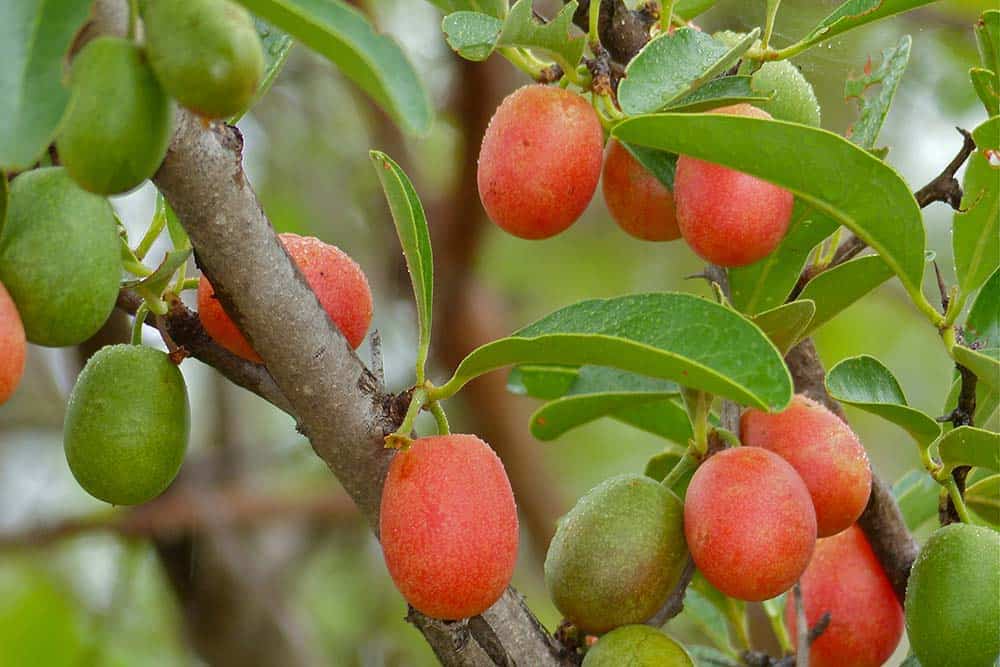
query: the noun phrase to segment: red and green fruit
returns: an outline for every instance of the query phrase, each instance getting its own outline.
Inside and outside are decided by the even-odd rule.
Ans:
[[[697,469],[687,490],[684,508],[684,530],[694,562],[706,579],[724,594],[740,600],[759,601],[775,597],[792,586],[808,565],[816,540],[816,517],[807,487],[791,465],[775,454],[757,447],[738,447],[715,454]]]
[[[392,460],[383,489],[380,514],[380,538],[387,568],[395,584],[409,604],[424,614],[439,619],[454,620],[479,615],[496,602],[509,584],[516,561],[518,545],[518,519],[512,490],[502,463],[490,447],[476,436],[454,434],[417,439]]]
[[[526,239],[544,239],[562,232],[580,217],[593,197],[600,177],[603,152],[603,129],[595,111],[583,97],[558,87],[531,85],[516,90],[503,101],[494,114],[484,135],[479,156],[477,178],[480,197],[489,218],[510,234]]]
[[[56,143],[60,161],[72,178],[84,189],[102,195],[118,194],[134,189],[154,174],[165,156],[171,135],[173,108],[167,95],[153,74],[140,47],[129,40],[111,37],[100,37],[87,44],[73,62],[71,80],[73,92],[67,114]]]
[[[648,241],[668,241],[680,238],[672,192],[652,173],[648,170],[618,141],[611,140],[608,144],[602,175],[602,192],[609,211],[618,225],[631,236]]]
[[[758,410],[749,410],[741,417],[741,439],[744,445],[763,448],[778,454],[795,468],[809,490],[815,510],[819,537],[831,536],[851,526],[863,512],[870,494],[871,480],[870,464],[864,448],[850,427],[824,406],[803,395],[796,395],[787,409],[779,413],[768,413]]]
[[[284,232],[279,238],[305,278],[332,322],[342,333],[353,349],[362,343],[372,319],[373,305],[371,292],[365,275],[359,265],[338,247],[323,242],[313,237],[306,237]],[[216,342],[240,357],[259,363],[261,359],[220,304],[208,279],[202,275],[198,290],[199,315],[203,326]]]
[[[23,326],[16,307],[5,287],[0,282],[0,405],[6,402],[15,391],[23,375],[26,353],[26,338]]]
[[[782,240],[787,230],[793,206],[793,196],[789,191],[751,175],[682,154],[678,159],[674,184],[674,195],[680,232],[693,251],[705,260],[724,267],[737,267],[753,263],[770,254]],[[746,103],[715,109],[712,113],[771,119],[768,113]]]
[[[627,625],[616,629],[602,636],[594,646],[588,650],[582,663],[583,667],[619,667],[626,665],[633,667],[694,667],[692,659],[681,645],[658,629],[644,625]]]
[[[988,528],[964,524],[951,524],[936,531],[926,542],[913,566],[908,582],[905,600],[906,627],[912,650],[923,666],[944,665],[951,667],[992,667],[1000,653],[1000,533]]]
[[[818,540],[813,556],[800,582],[808,627],[813,627],[826,612],[830,614],[829,625],[811,646],[809,657],[810,667],[878,667],[886,662],[896,649],[903,632],[903,612],[889,580],[860,527],[854,525],[835,536]],[[795,646],[797,631],[794,604],[790,601],[785,608],[785,622]]]
[[[207,118],[224,118],[234,116],[246,110],[255,96],[264,73],[264,57],[262,47],[251,16],[245,9],[228,0],[148,0],[143,15],[147,38],[146,48],[152,68],[167,92],[183,106]]]
[[[102,348],[88,360],[70,395],[64,422],[64,449],[71,471],[81,486],[94,497],[115,505],[133,505],[148,501],[162,493],[177,475],[187,447],[189,430],[189,410],[186,385],[179,369],[164,352],[138,345],[115,345]]]
[[[113,212],[107,201],[78,187],[62,167],[36,169],[17,176],[11,184],[6,221],[0,231],[0,277],[17,307],[28,341],[40,345],[58,347],[81,343],[97,332],[113,310],[118,295],[121,267],[118,232]]]
[[[687,558],[683,532],[683,507],[681,501],[669,490],[647,477],[636,475],[622,475],[605,481],[587,493],[560,521],[547,553],[544,567],[546,587],[555,605],[564,616],[582,630],[589,633],[602,633],[619,626],[641,623],[653,616],[664,603],[679,580]]]

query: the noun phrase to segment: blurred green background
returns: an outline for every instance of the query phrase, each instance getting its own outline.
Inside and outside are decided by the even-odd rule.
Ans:
[[[191,360],[183,364],[193,408],[192,448],[173,500],[136,517],[104,507],[76,486],[62,457],[61,428],[64,399],[80,366],[80,351],[32,348],[24,382],[12,401],[0,408],[0,667],[83,665],[205,665],[213,641],[228,633],[254,651],[269,642],[268,628],[278,626],[292,649],[287,664],[422,665],[435,662],[418,632],[405,624],[405,606],[386,575],[378,546],[337,490],[335,480],[285,416]],[[375,146],[397,158],[413,177],[428,209],[438,257],[438,294],[452,299],[434,325],[439,344],[433,378],[445,378],[457,355],[484,335],[499,336],[574,300],[652,290],[707,291],[701,281],[686,280],[702,263],[681,244],[650,244],[623,235],[609,218],[598,193],[583,220],[554,240],[528,243],[503,234],[486,221],[469,183],[483,121],[502,96],[526,80],[503,61],[476,65],[460,62],[448,49],[439,30],[440,15],[430,5],[413,1],[377,0],[366,7],[382,29],[398,37],[424,76],[440,112],[434,131],[422,140],[403,139],[371,104],[324,60],[298,46],[272,90],[240,125],[246,137],[246,167],[264,206],[278,230],[316,235],[343,248],[362,264],[372,284],[389,385],[400,390],[409,384],[416,337],[415,320],[398,246],[366,151]],[[914,37],[911,61],[882,134],[892,164],[915,189],[937,174],[961,145],[954,126],[973,128],[984,116],[965,74],[976,59],[971,24],[982,7],[976,0],[950,0],[862,29],[814,49],[795,60],[817,89],[825,128],[842,133],[855,118],[855,106],[843,98],[843,80],[905,33]],[[549,443],[533,442],[527,428],[533,401],[497,392],[495,381],[448,405],[455,427],[490,434],[519,484],[538,493],[518,494],[527,529],[515,583],[550,629],[560,620],[543,593],[539,544],[548,523],[595,483],[617,472],[637,472],[664,443],[616,422],[600,421]],[[934,330],[917,314],[895,279],[821,329],[815,338],[825,364],[859,353],[876,354],[898,376],[913,406],[940,415],[953,370]],[[849,415],[880,473],[891,481],[918,465],[916,449],[901,430],[851,409]],[[762,24],[764,1],[722,0],[697,22],[705,29],[746,29]],[[803,34],[838,3],[784,0],[774,39],[779,46]],[[925,212],[929,244],[950,279],[950,209],[938,203]],[[136,239],[152,212],[154,191],[149,186],[114,203]],[[679,637],[707,644],[699,629],[682,617],[668,627]],[[240,594],[220,604],[211,595],[230,583],[224,572],[235,573]],[[241,613],[261,617],[240,626]]]

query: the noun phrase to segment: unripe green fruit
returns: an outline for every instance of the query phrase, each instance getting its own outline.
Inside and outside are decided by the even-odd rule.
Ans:
[[[966,524],[952,524],[936,531],[927,541],[914,564],[908,582],[905,603],[906,626],[912,650],[923,666],[946,665],[950,667],[991,667],[1000,653],[1000,567],[1000,534],[990,529]]]
[[[87,191],[106,195],[122,193],[134,189],[154,174],[165,156],[172,130],[172,104],[147,64],[142,50],[129,40],[102,36],[89,43],[74,60],[71,78],[73,93],[66,118],[56,143],[61,162],[76,182]]]
[[[78,378],[69,398],[64,424],[64,447],[69,466],[75,478],[86,491],[98,499],[117,505],[132,505],[146,502],[163,492],[176,476],[185,455],[189,431],[189,411],[186,387],[181,372],[165,353],[148,347],[133,345],[115,345],[102,348],[88,362]]]
[[[653,480],[637,475],[623,475],[607,480],[590,491],[561,519],[548,550],[544,568],[546,586],[555,605],[564,616],[585,632],[600,633],[619,626],[645,622],[662,606],[679,579],[686,561],[687,551],[683,533],[683,505],[674,494]]]
[[[632,667],[693,667],[693,662],[683,647],[658,629],[644,625],[631,625],[618,628],[606,634],[586,653],[581,667],[618,667],[625,665]]]
[[[146,47],[152,67],[163,86],[182,105],[207,118],[223,118],[233,116],[245,110],[253,100],[264,72],[264,57],[260,41],[250,15],[245,9],[228,0],[147,0],[143,14],[147,38]]]
[[[85,192],[77,186],[63,168],[41,168],[19,175],[11,184],[6,222],[0,231],[0,278],[16,304],[29,342],[52,347],[78,344],[96,333],[112,311],[117,298],[121,271],[118,233],[112,209],[104,198]]]

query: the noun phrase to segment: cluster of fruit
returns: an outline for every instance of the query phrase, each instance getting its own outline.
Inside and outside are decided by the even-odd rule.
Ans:
[[[602,179],[604,199],[615,221],[630,235],[647,241],[668,241],[683,237],[692,250],[708,261],[726,268],[747,265],[767,256],[778,246],[787,231],[793,206],[793,194],[759,178],[684,155],[677,159],[672,192],[660,179],[641,164],[625,145],[610,140],[605,156],[603,127],[596,112],[581,96],[561,88],[532,85],[516,90],[500,104],[484,135],[478,162],[478,184],[481,200],[489,217],[505,231],[524,239],[545,239],[564,231],[582,215]],[[714,109],[716,113],[771,119],[769,112],[745,103]]]

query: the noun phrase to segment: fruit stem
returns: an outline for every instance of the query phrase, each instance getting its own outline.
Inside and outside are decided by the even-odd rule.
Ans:
[[[787,628],[784,623],[782,609],[780,605],[775,605],[765,603],[763,607],[768,617],[772,631],[783,653],[786,655],[793,653],[794,649]]]
[[[698,463],[697,457],[693,455],[689,449],[678,461],[667,475],[661,480],[661,485],[672,490],[674,485],[688,472],[696,467]]]
[[[961,493],[954,478],[949,470],[947,474],[947,478],[943,483],[951,499],[960,520],[964,523],[968,524],[973,523],[970,516]]]
[[[603,2],[591,2],[589,7],[588,20],[589,31],[588,32],[588,41],[596,53],[595,44],[598,48],[601,44],[598,26],[601,6]]]
[[[745,605],[727,596],[726,600],[725,613],[728,620],[735,632],[737,642],[742,649],[749,650],[751,647],[747,625]]]
[[[496,50],[516,67],[527,74],[536,81],[541,81],[545,80],[545,71],[551,68],[553,65],[540,60],[525,50],[518,47],[502,47]]]
[[[200,281],[198,278],[185,278],[179,288],[174,291],[179,294],[182,291],[184,291],[198,288]]]
[[[446,435],[450,434],[450,426],[445,411],[439,402],[435,401],[429,404],[428,407],[436,422],[439,435]]]
[[[684,387],[682,391],[682,396],[693,427],[693,434],[692,445],[699,457],[703,457],[708,448],[708,418],[712,397],[705,392]]]
[[[417,387],[413,392],[409,406],[402,422],[397,430],[393,433],[385,437],[384,441],[387,448],[404,448],[410,444],[411,440],[410,434],[413,432],[415,419],[427,401],[427,391],[423,388]]]
[[[142,341],[142,333],[146,317],[149,311],[148,306],[145,301],[137,308],[134,318],[130,341],[132,345],[141,345]]]

